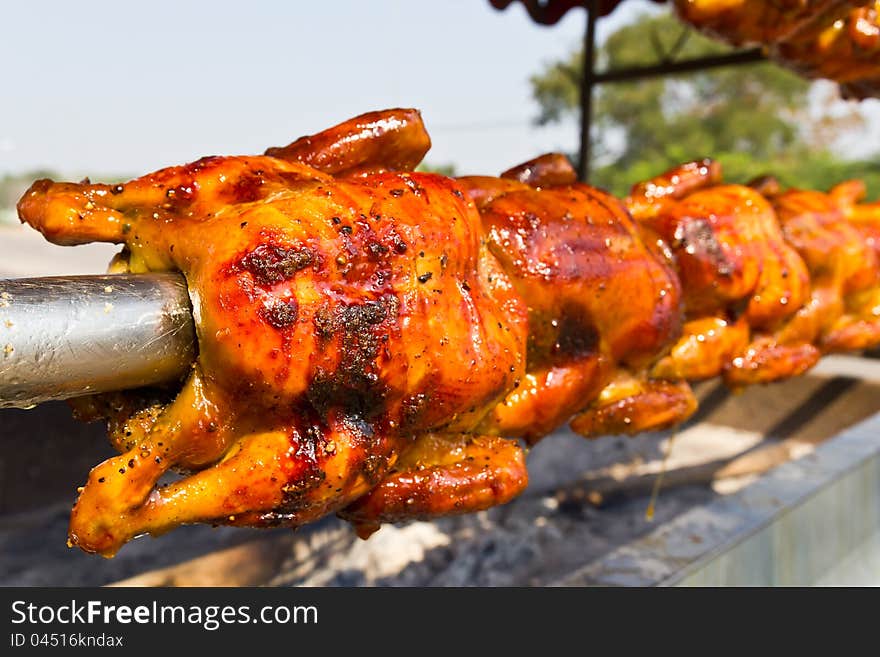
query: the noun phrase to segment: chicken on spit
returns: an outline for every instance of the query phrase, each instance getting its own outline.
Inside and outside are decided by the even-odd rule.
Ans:
[[[721,167],[716,161],[706,160],[683,164],[653,179],[634,186],[626,202],[632,214],[645,230],[657,235],[672,249],[684,295],[685,322],[682,335],[669,354],[652,368],[655,376],[696,380],[722,375],[729,384],[736,386],[769,382],[803,373],[817,362],[820,352],[812,343],[814,334],[801,334],[791,325],[796,313],[810,299],[810,281],[807,267],[794,248],[786,242],[772,206],[760,193],[746,186],[721,184]]]
[[[76,184],[39,181],[21,198],[19,215],[58,245],[102,241],[126,244],[120,265],[132,272],[180,270],[189,281],[200,353],[191,373],[174,399],[157,399],[147,394],[116,394],[89,399],[87,413],[111,417],[112,441],[123,453],[93,469],[72,513],[70,543],[109,556],[134,535],[163,532],[179,524],[204,521],[235,525],[299,525],[341,509],[378,486],[373,502],[356,516],[364,532],[374,526],[370,508],[388,518],[478,509],[505,501],[523,489],[527,480],[521,449],[513,442],[474,432],[479,422],[525,374],[526,307],[482,239],[479,215],[462,190],[446,177],[411,172],[430,144],[416,111],[392,111],[368,114],[260,157],[208,157],[186,166],[165,169],[122,185]],[[194,473],[160,489],[156,482],[170,467]]]
[[[164,388],[100,394],[72,402],[82,419],[107,418],[110,439],[121,454],[93,468],[71,515],[69,543],[109,557],[135,535],[159,534],[185,523],[296,527],[333,512],[351,521],[364,537],[386,522],[470,512],[506,502],[525,489],[527,476],[520,439],[534,443],[573,417],[572,428],[586,437],[663,428],[684,421],[697,407],[687,381],[723,374],[734,385],[770,381],[804,372],[837,333],[870,323],[862,300],[874,292],[877,256],[847,250],[845,239],[834,257],[863,259],[862,265],[823,264],[812,243],[787,242],[770,203],[753,188],[720,184],[720,169],[711,161],[691,163],[634,188],[626,203],[577,181],[565,157],[549,154],[494,177],[451,178],[413,171],[431,144],[417,111],[400,109],[367,114],[260,156],[210,157],[118,185],[37,181],[18,203],[20,217],[58,245],[102,241],[125,244],[111,267],[116,272],[180,271],[188,283],[198,341],[198,356],[185,380]],[[801,317],[811,302],[810,272],[824,282],[820,289],[845,296],[837,315],[822,314],[821,332]],[[184,475],[168,485],[158,483],[170,469]],[[833,233],[840,216],[818,222]],[[790,233],[800,220],[796,213],[784,223]]]
[[[821,353],[862,350],[880,343],[880,267],[873,237],[880,234],[873,205],[857,203],[866,193],[862,182],[850,181],[836,186],[828,194],[802,190],[781,191],[778,182],[770,176],[756,180],[749,187],[721,184],[721,165],[711,160],[690,162],[634,187],[627,203],[633,215],[646,228],[659,234],[671,246],[684,294],[686,321],[681,339],[653,368],[652,375],[696,380],[721,374],[733,386],[775,380],[800,374],[816,362]]]
[[[799,252],[810,270],[811,298],[792,320],[790,328],[820,347],[825,353],[862,350],[880,342],[880,265],[877,254],[864,234],[852,223],[856,201],[864,191],[864,185],[854,180],[837,186],[827,194],[816,191],[793,189],[781,192],[773,179],[759,181],[759,186],[774,206],[786,240]]]
[[[500,178],[470,177],[460,179],[479,209],[490,252],[496,256],[530,310],[527,372],[522,384],[489,414],[482,426],[493,433],[523,437],[532,444],[576,414],[571,428],[584,436],[636,432],[669,426],[689,417],[697,407],[689,386],[677,376],[671,379],[649,377],[646,371],[680,333],[680,286],[664,253],[641,240],[638,228],[620,201],[597,189],[576,182],[576,173],[564,156],[552,153],[503,173]],[[626,297],[626,304],[614,302]]]
[[[122,454],[94,467],[72,513],[69,541],[87,551],[111,555],[136,534],[159,534],[185,522],[294,527],[337,511],[367,535],[382,522],[482,509],[509,500],[527,484],[523,453],[511,435],[535,440],[581,410],[574,427],[586,435],[667,425],[686,417],[696,406],[686,383],[654,381],[639,373],[676,337],[679,326],[679,287],[670,267],[644,244],[620,201],[574,181],[570,171],[539,164],[533,176],[515,172],[504,178],[462,180],[411,172],[431,144],[417,112],[410,109],[367,114],[258,157],[210,157],[118,185],[37,181],[19,202],[20,217],[58,245],[102,241],[125,244],[114,271],[181,271],[188,281],[198,338],[199,357],[179,392],[149,390],[99,395],[75,403],[84,418],[108,417],[112,442]],[[187,475],[162,488],[156,483],[171,468]],[[612,303],[625,294],[628,304]]]

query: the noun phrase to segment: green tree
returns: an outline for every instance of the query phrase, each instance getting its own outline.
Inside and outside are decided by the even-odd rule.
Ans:
[[[600,86],[596,92],[592,141],[595,156],[591,182],[622,196],[634,182],[648,178],[678,163],[708,155],[721,161],[727,179],[742,181],[760,174],[774,173],[787,185],[826,187],[853,173],[868,180],[874,194],[880,193],[880,175],[877,162],[840,162],[828,150],[840,131],[858,122],[858,115],[811,117],[808,111],[809,82],[770,62],[721,68],[691,74]],[[658,53],[675,51],[678,58],[695,58],[723,53],[730,49],[691,30],[682,41],[683,26],[669,15],[643,18],[614,32],[597,50],[598,62],[603,70],[656,64]],[[582,73],[582,51],[577,51],[565,60],[552,63],[531,78],[533,95],[539,106],[538,123],[543,125],[576,116],[579,109],[579,83]]]
[[[417,166],[416,171],[430,173],[434,173],[446,176],[456,176],[456,169],[455,165],[450,163],[442,164],[434,164],[423,162]]]

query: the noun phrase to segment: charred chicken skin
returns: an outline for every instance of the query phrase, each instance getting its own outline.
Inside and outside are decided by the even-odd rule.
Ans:
[[[343,508],[373,490],[373,495],[352,516],[365,534],[379,521],[481,509],[505,501],[522,490],[527,481],[522,452],[515,443],[475,432],[479,422],[524,377],[527,309],[483,241],[479,215],[463,189],[448,177],[391,170],[414,168],[430,144],[416,111],[394,111],[363,116],[261,157],[211,157],[115,186],[38,181],[18,205],[21,217],[59,245],[102,240],[126,244],[122,265],[131,272],[180,270],[189,283],[199,342],[199,357],[178,395],[166,403],[122,403],[117,395],[90,400],[88,411],[110,416],[113,442],[124,452],[93,469],[72,513],[70,543],[109,556],[134,535],[163,532],[181,523],[204,522],[237,525],[300,525]],[[156,482],[170,467],[193,473],[161,489]]]
[[[125,245],[111,271],[181,271],[188,282],[198,340],[198,357],[186,379],[175,386],[98,395],[71,402],[83,419],[106,418],[111,441],[121,454],[93,468],[71,515],[69,543],[110,557],[134,535],[159,534],[185,523],[296,527],[333,512],[350,521],[364,538],[384,523],[485,509],[512,499],[528,484],[521,439],[531,445],[570,419],[573,430],[587,437],[663,428],[682,422],[697,406],[687,381],[721,374],[736,386],[798,374],[814,363],[836,327],[854,326],[867,319],[858,296],[872,289],[866,273],[850,266],[829,277],[829,290],[845,295],[844,312],[812,334],[798,315],[812,298],[807,264],[785,238],[771,203],[751,187],[721,185],[719,167],[710,161],[689,164],[636,187],[626,203],[578,182],[564,156],[546,155],[494,177],[447,177],[413,171],[431,144],[417,111],[400,109],[366,114],[259,156],[210,157],[118,185],[37,181],[18,203],[20,217],[58,245],[102,241]],[[157,484],[169,470],[183,475],[168,485]]]
[[[496,256],[529,308],[528,370],[523,381],[488,417],[482,426],[496,434],[523,436],[531,444],[575,415],[571,429],[585,436],[636,432],[670,426],[687,418],[697,407],[690,387],[677,376],[672,380],[649,378],[648,368],[679,334],[681,293],[676,276],[664,257],[642,240],[637,227],[621,202],[604,192],[576,182],[576,173],[563,155],[548,155],[506,172],[499,178],[470,177],[461,179],[480,211],[490,253]],[[614,302],[625,297],[628,303]]]
[[[198,361],[179,391],[140,391],[100,395],[73,403],[83,418],[107,417],[112,441],[122,454],[94,468],[72,512],[70,543],[109,556],[131,537],[196,522],[256,526],[298,526],[334,511],[353,522],[364,537],[385,522],[483,509],[509,500],[527,485],[523,454],[514,437],[534,442],[575,415],[574,429],[587,436],[664,427],[685,419],[697,406],[685,381],[650,378],[645,371],[674,340],[680,329],[680,290],[674,272],[655,247],[644,244],[624,205],[603,192],[575,182],[572,168],[562,156],[541,157],[498,178],[455,179],[412,172],[431,143],[413,109],[370,113],[257,157],[210,157],[118,185],[37,181],[19,203],[20,217],[57,244],[109,241],[126,245],[113,271],[181,271],[188,281],[199,343]],[[186,476],[161,488],[157,481],[171,468]]]

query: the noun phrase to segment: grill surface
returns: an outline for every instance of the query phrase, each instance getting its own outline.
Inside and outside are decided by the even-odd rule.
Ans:
[[[722,478],[711,485],[696,483],[739,456],[773,446],[796,444],[795,455],[808,464],[814,446],[880,411],[880,364],[857,358],[829,358],[813,375],[732,395],[713,382],[699,388],[703,411],[675,436],[653,521],[646,520],[649,496],[669,440],[668,433],[587,442],[564,430],[542,442],[529,454],[531,485],[524,495],[507,506],[484,513],[398,527],[386,527],[368,541],[357,540],[347,525],[331,518],[296,532],[219,529],[200,526],[182,528],[155,540],[144,538],[127,545],[113,561],[99,559],[65,548],[66,525],[75,486],[86,477],[82,461],[67,474],[39,472],[17,478],[0,521],[0,584],[87,585],[119,582],[154,585],[529,585],[658,582],[671,576],[668,563],[658,571],[655,535],[670,531],[676,542],[663,547],[680,567],[682,546],[689,547],[690,563],[712,547],[719,535],[699,531],[720,507],[748,491],[756,475]],[[41,431],[44,439],[38,444],[19,415],[13,434],[5,415],[0,415],[4,471],[19,469],[25,451],[35,450],[31,463],[53,462],[52,440],[72,442],[64,434],[80,425],[62,419],[63,404]],[[637,563],[628,563],[625,577],[585,576],[639,545],[654,545],[656,552]],[[90,459],[106,449],[101,428],[89,425],[94,433],[77,436]],[[590,504],[590,492],[602,484],[606,504],[599,509]],[[781,496],[780,513],[802,498]],[[32,411],[7,411],[38,419],[44,406]],[[43,496],[26,512],[29,493]],[[54,498],[42,491],[56,483]],[[703,525],[687,524],[694,513]]]

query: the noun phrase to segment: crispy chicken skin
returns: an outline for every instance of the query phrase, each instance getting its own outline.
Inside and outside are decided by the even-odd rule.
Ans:
[[[376,487],[342,511],[339,515],[354,524],[362,537],[367,537],[383,523],[434,517],[490,507],[518,495],[527,478],[523,452],[514,441],[499,437],[475,436],[466,434],[438,436],[427,434],[419,437],[415,445],[404,453],[394,467]]]
[[[658,362],[653,371],[654,376],[699,379],[720,375],[733,386],[773,381],[802,373],[817,361],[820,351],[812,344],[813,334],[800,334],[788,326],[795,314],[810,299],[810,280],[805,262],[785,239],[771,204],[758,192],[746,186],[722,184],[720,164],[710,160],[689,162],[649,181],[635,185],[626,203],[637,220],[647,229],[660,236],[671,247],[683,291],[686,320],[682,336],[667,357]]]
[[[864,202],[866,195],[866,190],[864,182],[857,180],[850,180],[837,185],[828,192],[839,204],[848,222],[858,230],[869,247],[874,250],[876,256],[880,261],[880,201]]]
[[[178,390],[147,390],[100,395],[72,402],[82,418],[107,418],[112,443],[122,453],[93,469],[71,515],[70,543],[109,556],[132,537],[195,522],[259,526],[297,526],[336,511],[367,535],[383,522],[483,509],[509,500],[525,488],[527,476],[518,437],[534,442],[572,417],[575,430],[587,436],[668,426],[687,417],[697,405],[682,377],[655,381],[644,372],[672,343],[680,330],[680,288],[665,255],[643,239],[621,202],[578,182],[565,157],[550,154],[492,178],[452,178],[411,172],[431,144],[416,111],[400,109],[366,114],[261,156],[209,157],[118,185],[37,181],[19,202],[20,217],[57,244],[109,241],[125,244],[113,271],[181,271],[188,281],[198,338],[199,357]],[[185,475],[165,487],[156,484],[169,469]]]
[[[809,268],[812,292],[810,302],[799,310],[789,328],[808,338],[825,352],[857,351],[880,342],[880,267],[876,252],[866,238],[852,222],[853,206],[859,193],[858,189],[844,183],[827,193],[795,189],[768,194],[777,214],[786,239],[800,254]]]
[[[188,281],[199,340],[199,358],[176,398],[114,419],[115,443],[126,452],[94,468],[71,516],[70,541],[88,551],[111,555],[135,534],[161,533],[181,523],[204,522],[239,525],[298,525],[339,510],[374,488],[409,449],[435,453],[447,438],[452,450],[525,374],[526,308],[482,240],[480,217],[463,190],[449,177],[390,170],[419,161],[428,139],[415,112],[399,110],[359,118],[275,152],[282,157],[214,157],[163,170],[120,186],[37,181],[19,203],[20,217],[59,245],[98,241],[125,243],[125,263],[130,272],[181,270]],[[434,468],[470,475],[489,488],[454,509],[463,512],[504,502],[526,485],[519,447],[472,436],[484,461],[463,471],[447,458]],[[155,483],[171,467],[197,471],[161,489]],[[423,481],[425,497],[443,495]]]
[[[721,184],[720,166],[710,160],[688,163],[633,188],[625,203],[579,182],[565,157],[550,153],[493,177],[452,178],[413,171],[431,144],[416,110],[398,109],[366,114],[259,156],[209,157],[117,185],[36,181],[18,203],[19,217],[59,245],[101,241],[124,244],[112,272],[180,271],[189,283],[199,354],[186,379],[161,388],[96,395],[71,402],[81,419],[107,419],[111,443],[121,454],[93,468],[72,513],[68,540],[84,550],[111,556],[130,538],[190,523],[296,527],[333,512],[353,523],[364,538],[384,523],[474,511],[510,501],[528,482],[521,440],[531,445],[566,422],[583,437],[665,428],[684,421],[697,407],[688,382],[721,374],[735,387],[801,374],[825,352],[880,344],[877,248],[868,238],[880,223],[856,182],[838,186],[829,195],[779,191],[769,179],[756,188]],[[170,470],[181,475],[169,484],[158,483]]]
[[[734,46],[762,46],[771,59],[809,78],[825,78],[839,82],[844,97],[864,98],[880,95],[880,0],[694,0],[675,0],[676,9],[682,20]]]
[[[480,209],[490,252],[496,256],[529,308],[528,372],[524,380],[482,424],[488,432],[519,435],[532,444],[577,413],[571,428],[585,436],[635,432],[666,427],[686,419],[697,407],[687,383],[656,381],[646,376],[646,368],[674,341],[680,330],[680,288],[672,268],[643,242],[635,224],[621,202],[600,190],[575,182],[577,176],[563,155],[547,155],[505,172],[500,179],[477,177],[461,179]]]

